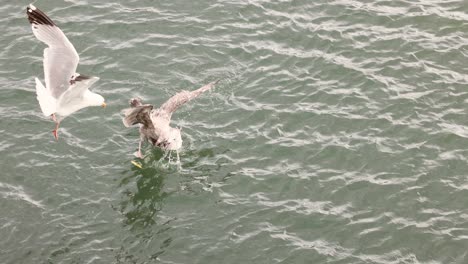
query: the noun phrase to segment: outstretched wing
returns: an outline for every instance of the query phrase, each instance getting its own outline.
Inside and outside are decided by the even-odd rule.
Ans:
[[[184,91],[180,92],[173,96],[169,99],[160,107],[160,111],[165,112],[165,114],[167,114],[168,119],[170,119],[173,112],[177,110],[180,106],[197,97],[204,92],[210,90],[216,84],[220,81],[218,80],[214,82],[212,82],[196,90],[192,91]]]
[[[143,126],[151,128],[153,125],[150,116],[151,111],[154,107],[151,105],[140,105],[142,106],[138,106],[126,109],[123,110],[124,115],[123,122],[126,127],[129,127],[136,124],[142,124]]]
[[[28,19],[31,24],[33,32],[36,38],[48,45],[48,48],[44,49],[44,71],[46,87],[50,92],[53,97],[58,98],[70,85],[70,81],[75,73],[79,61],[79,57],[74,47],[64,34],[48,16],[40,10],[31,4],[27,8]]]

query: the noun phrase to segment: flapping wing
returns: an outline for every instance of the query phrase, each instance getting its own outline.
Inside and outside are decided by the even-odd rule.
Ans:
[[[28,19],[31,24],[33,32],[36,38],[48,45],[48,48],[44,49],[44,71],[46,88],[49,89],[53,97],[58,98],[70,85],[70,81],[75,73],[79,61],[79,57],[74,47],[64,34],[48,16],[40,10],[31,4],[27,8]]]
[[[184,91],[180,92],[173,96],[164,103],[160,108],[161,111],[165,112],[168,116],[169,120],[174,111],[176,111],[180,106],[197,97],[204,92],[210,90],[216,84],[220,81],[218,80],[214,82],[212,82],[196,90],[192,91]]]
[[[151,111],[154,107],[151,105],[142,105],[123,110],[124,115],[123,122],[126,127],[129,127],[136,124],[143,124],[143,126],[148,127],[153,127],[153,125],[150,116]]]

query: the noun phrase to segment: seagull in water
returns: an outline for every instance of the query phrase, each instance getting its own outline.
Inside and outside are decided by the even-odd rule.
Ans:
[[[56,124],[53,133],[56,140],[58,139],[58,130],[60,122],[67,116],[83,108],[91,106],[106,106],[104,98],[100,95],[88,90],[89,87],[96,82],[100,78],[96,77],[87,76],[76,73],[79,57],[77,52],[72,44],[52,20],[43,12],[31,4],[27,8],[28,19],[31,24],[35,37],[49,46],[44,49],[44,55],[43,68],[44,66],[45,87],[38,78],[35,77],[37,98],[41,109],[45,116],[50,116]]]
[[[153,105],[147,104],[143,104],[140,98],[132,98],[130,101],[131,108],[125,109],[123,111],[124,117],[123,122],[126,127],[129,127],[136,124],[140,124],[140,138],[138,150],[134,155],[142,159],[141,147],[143,142],[146,140],[155,146],[159,147],[164,150],[178,150],[182,147],[181,129],[171,127],[170,124],[172,113],[176,111],[180,106],[197,97],[204,92],[209,90],[220,81],[218,80],[193,91],[182,91],[173,96],[169,99],[157,109],[154,109]]]

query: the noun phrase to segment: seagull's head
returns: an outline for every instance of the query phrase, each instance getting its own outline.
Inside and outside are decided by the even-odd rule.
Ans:
[[[88,91],[88,93],[86,93],[86,100],[90,106],[100,106],[104,108],[106,107],[106,105],[104,97],[96,93],[95,93]]]
[[[129,103],[131,107],[135,107],[143,105],[142,102],[141,98],[135,97],[137,98],[134,98],[130,99]]]

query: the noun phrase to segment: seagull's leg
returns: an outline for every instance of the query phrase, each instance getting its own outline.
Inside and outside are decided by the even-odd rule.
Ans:
[[[56,113],[52,114],[51,113],[51,117],[54,122],[58,122],[57,121],[55,114]]]
[[[135,152],[134,155],[139,158],[141,158],[139,159],[143,158],[143,156],[141,152],[141,149],[142,143],[144,139],[141,136],[140,139],[138,147],[138,151]]]
[[[141,157],[143,156],[141,152],[141,148],[143,140],[143,138],[140,138],[139,144],[138,147],[138,154],[139,158],[143,158]]]
[[[180,160],[179,152],[180,151],[176,150],[177,156],[177,160],[178,170],[181,170],[182,168]]]
[[[57,141],[58,139],[58,130],[60,122],[56,122],[56,125],[54,130],[52,131],[54,136]]]

